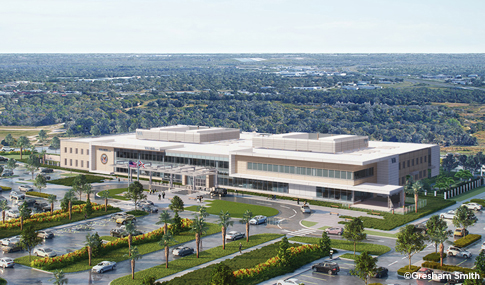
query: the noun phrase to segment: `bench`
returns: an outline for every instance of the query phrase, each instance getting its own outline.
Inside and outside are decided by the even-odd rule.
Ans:
[[[345,218],[346,223],[347,222],[349,222],[353,221],[353,218]]]
[[[334,215],[339,216],[339,213],[337,212],[330,212],[330,215]]]
[[[379,215],[377,216],[382,215],[380,213],[376,212],[371,212],[372,215]]]
[[[331,207],[335,208],[339,208],[339,206],[337,205],[331,205]]]

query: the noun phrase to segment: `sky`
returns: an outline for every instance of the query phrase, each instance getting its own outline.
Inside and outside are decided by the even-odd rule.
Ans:
[[[461,1],[441,0],[249,0],[242,1],[235,0],[0,0],[0,53],[481,53],[485,52],[485,0],[465,0]]]

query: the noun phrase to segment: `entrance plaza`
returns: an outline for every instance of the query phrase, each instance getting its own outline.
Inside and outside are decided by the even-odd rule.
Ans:
[[[412,176],[415,181],[439,174],[439,145],[372,141],[365,136],[306,133],[269,134],[239,132],[239,129],[178,125],[148,129],[137,129],[136,133],[61,140],[60,166],[103,174],[126,175],[131,179],[140,178],[148,179],[151,188],[164,181],[169,188],[179,187],[206,190],[218,187],[264,194],[285,196],[307,200],[311,199],[348,204],[354,207],[389,211],[404,206],[404,186],[407,176]]]

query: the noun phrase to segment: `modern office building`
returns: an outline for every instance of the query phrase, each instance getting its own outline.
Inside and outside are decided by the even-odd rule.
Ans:
[[[384,207],[393,208],[403,206],[404,196],[403,186],[408,175],[416,180],[439,175],[439,146],[429,144],[399,143],[371,141],[366,136],[321,134],[315,133],[294,133],[280,134],[242,133],[237,129],[178,125],[148,129],[137,129],[135,133],[85,138],[78,138],[61,141],[61,153],[60,166],[98,173],[127,175],[130,170],[132,175],[157,180],[171,181],[202,188],[219,187],[263,193],[270,195],[275,194],[303,199],[318,199],[355,205],[374,201],[385,201]],[[134,167],[137,162],[142,162],[144,166]]]

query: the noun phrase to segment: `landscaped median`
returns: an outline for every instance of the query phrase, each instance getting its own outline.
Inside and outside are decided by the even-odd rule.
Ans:
[[[52,258],[41,258],[32,256],[32,262],[29,263],[28,256],[18,258],[14,260],[17,263],[36,268],[51,271],[57,269],[61,269],[65,272],[75,272],[92,269],[88,262],[88,257],[87,246],[81,249],[76,251]],[[102,245],[98,254],[92,258],[92,264],[96,264],[102,261],[107,260],[119,262],[127,259],[128,247],[128,237],[111,240],[107,243]],[[156,230],[139,236],[133,237],[132,245],[137,245],[140,254],[145,254],[164,249],[158,244],[163,234],[163,227]],[[188,231],[192,221],[189,219],[182,219],[182,227],[183,231],[179,234],[173,237],[179,243],[184,243],[195,239],[195,235]],[[219,232],[220,228],[218,225],[207,223],[208,227],[207,234],[213,234]],[[169,229],[172,227],[169,224]]]
[[[154,267],[135,273],[135,279],[131,280],[131,274],[114,280],[109,284],[116,285],[121,285],[140,284],[144,278],[153,276],[158,279],[186,270],[191,268],[214,260],[237,252],[239,251],[239,242],[231,242],[226,244],[226,248],[224,251],[221,246],[220,246],[200,252],[198,259],[194,254],[169,262],[169,269],[165,268],[165,264],[158,265]],[[242,241],[243,249],[246,249],[284,236],[280,234],[259,234],[250,236],[249,242]],[[207,273],[203,274],[197,270],[197,281],[193,280],[189,281],[185,280],[179,284],[204,284],[208,281],[207,277]],[[256,264],[248,266],[253,266],[268,258],[265,251],[259,249],[253,252],[257,255],[260,251],[262,255]],[[209,270],[209,279],[210,277],[210,268]],[[240,257],[247,255],[245,254]]]
[[[50,212],[34,214],[31,217],[24,220],[24,225],[28,224],[32,224],[35,230],[38,230],[53,227],[78,221],[86,219],[83,212],[84,204],[80,205],[74,205],[72,208],[72,219],[69,220],[69,211],[55,210],[51,216]],[[10,237],[21,233],[20,227],[21,225],[20,218],[6,220],[5,223],[0,222],[0,238]],[[93,207],[93,212],[89,218],[92,218],[106,215],[121,211],[119,208],[115,208],[109,205],[106,212],[104,205],[99,205],[95,203],[92,203]]]
[[[68,186],[73,186],[74,181],[77,177],[66,177],[68,178],[64,178],[48,181],[48,183],[53,184]],[[91,175],[85,174],[87,175],[83,175],[86,177],[86,183],[100,183],[105,181],[103,180],[111,180],[114,178]]]
[[[217,215],[222,211],[226,212],[228,210],[232,217],[237,218],[242,218],[244,213],[248,210],[252,212],[254,216],[255,215],[273,216],[278,214],[279,212],[278,210],[273,208],[259,205],[250,204],[220,200],[215,200],[207,202],[206,209],[207,213]],[[191,206],[184,209],[186,210],[193,211],[197,211],[197,206]]]
[[[370,255],[381,255],[387,253],[392,249],[390,247],[382,245],[361,242],[357,242],[356,247],[356,251],[359,252],[367,251]],[[331,239],[331,247],[333,248],[352,251],[354,250],[353,242],[345,240]],[[300,237],[296,236],[289,239],[289,240],[299,242],[311,244],[318,244],[320,238],[310,237]]]
[[[465,247],[475,242],[476,241],[481,239],[481,235],[477,234],[468,234],[468,235],[459,239],[455,241],[454,240],[454,245],[458,247]]]

